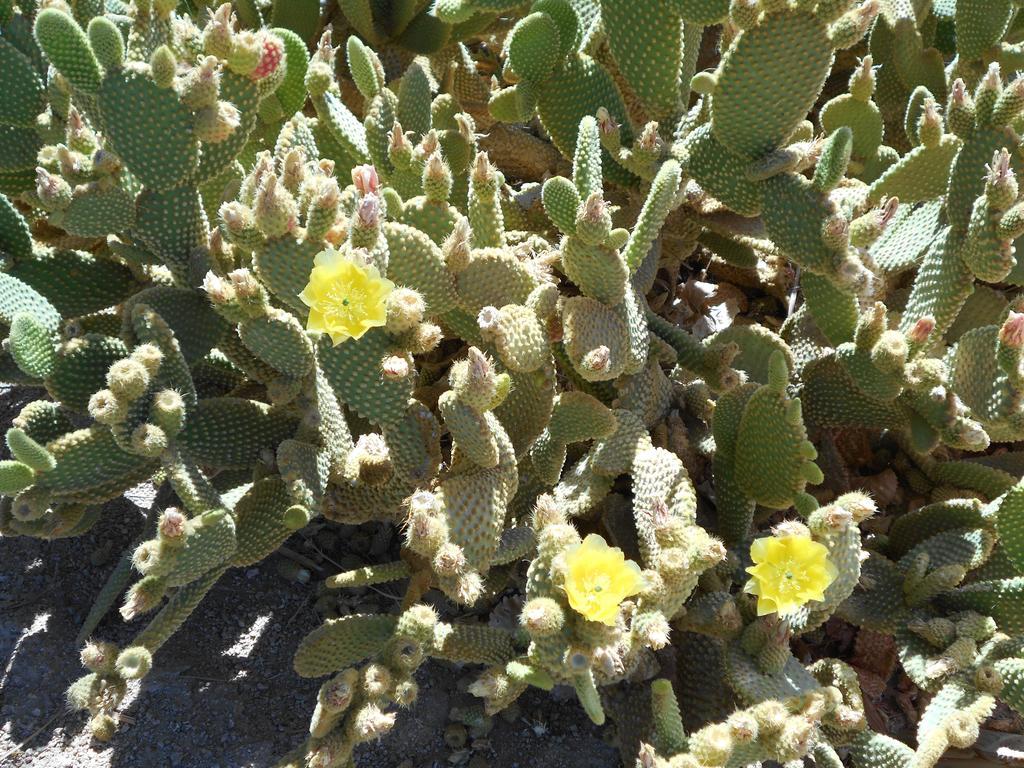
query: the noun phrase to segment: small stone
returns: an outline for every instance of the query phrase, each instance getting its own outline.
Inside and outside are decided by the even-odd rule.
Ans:
[[[466,727],[460,723],[451,723],[444,729],[444,739],[446,743],[451,749],[456,750],[463,748],[467,742],[468,736]]]

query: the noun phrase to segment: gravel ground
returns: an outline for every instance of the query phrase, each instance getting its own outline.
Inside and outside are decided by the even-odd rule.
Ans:
[[[228,571],[184,626],[156,656],[154,670],[130,691],[116,738],[106,745],[90,739],[84,713],[69,713],[64,703],[64,689],[83,673],[74,639],[96,595],[123,548],[134,538],[144,518],[141,506],[124,499],[109,505],[101,521],[83,537],[53,542],[0,538],[0,765],[4,768],[232,768],[269,766],[304,737],[319,681],[301,679],[292,672],[291,659],[298,641],[322,620],[315,609],[317,573],[308,585],[294,580],[294,563],[277,554],[253,568]],[[358,768],[428,768],[465,765],[499,768],[610,768],[620,765],[617,749],[606,743],[610,734],[592,726],[573,699],[540,693],[524,696],[512,717],[495,717],[489,734],[472,733],[465,747],[456,748],[464,733],[456,725],[444,739],[451,709],[474,704],[465,691],[471,671],[437,663],[427,665],[419,674],[420,698],[388,737],[361,749]],[[99,625],[98,636],[124,643],[142,624],[142,619],[126,625],[114,611]],[[394,597],[369,590],[350,599],[352,610],[385,610]],[[152,493],[133,495],[143,507],[152,503]]]

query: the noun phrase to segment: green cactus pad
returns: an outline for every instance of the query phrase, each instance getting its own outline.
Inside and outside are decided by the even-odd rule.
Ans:
[[[682,64],[682,19],[678,3],[659,0],[643,4],[633,3],[628,0],[601,0],[601,10],[612,54],[620,71],[647,111],[652,119],[663,119],[679,109],[680,90],[678,85]]]
[[[325,376],[341,402],[364,418],[382,426],[394,426],[405,416],[407,404],[412,391],[412,377],[395,380],[385,380],[380,367],[383,359],[393,352],[389,338],[382,328],[370,329],[361,339],[345,341],[337,346],[331,346],[328,339],[322,339],[319,346],[318,357]]]
[[[46,295],[63,317],[72,318],[98,312],[118,304],[128,298],[138,286],[132,273],[129,269],[113,261],[82,252],[58,250],[48,254],[41,254],[36,258],[19,262],[7,273]]]
[[[365,615],[356,614],[337,619],[329,620],[308,634],[299,645],[294,658],[294,668],[297,674],[303,677],[316,677],[325,676],[371,656],[390,640],[397,625],[397,617],[382,615]]]
[[[194,118],[172,90],[160,88],[143,74],[126,71],[107,75],[99,91],[98,100],[103,114],[108,141],[132,172],[145,186],[158,191],[169,190],[179,185],[196,170],[199,160],[199,145],[194,135]]]
[[[0,92],[6,95],[0,106],[0,123],[32,128],[38,115],[45,110],[46,103],[44,94],[45,86],[29,59],[6,40],[0,40]]]
[[[34,32],[36,40],[54,66],[68,81],[72,86],[86,94],[95,94],[100,87],[102,71],[90,47],[85,33],[71,17],[56,8],[48,8],[40,12],[36,18]]]
[[[126,452],[119,448],[109,430],[104,427],[95,426],[65,435],[46,446],[56,461],[55,469],[40,476],[34,488],[49,493],[52,501],[92,504],[112,499],[151,476],[157,463]]]
[[[314,259],[324,246],[314,242],[297,241],[290,236],[266,240],[253,252],[253,263],[259,278],[270,290],[273,294],[302,319],[306,317],[308,308],[299,297],[309,281]]]
[[[724,57],[719,69],[711,113],[715,136],[729,151],[754,159],[780,147],[809,111],[827,78],[832,61],[832,50],[826,26],[813,15],[805,12],[785,11],[765,15],[757,25],[740,33]]]
[[[224,469],[249,467],[265,450],[273,450],[278,443],[294,434],[296,423],[290,415],[272,409],[265,404],[240,398],[225,397],[200,401],[179,437],[180,442],[187,448],[189,455],[202,465]]]
[[[420,230],[408,225],[388,222],[382,228],[388,244],[389,254],[388,275],[397,284],[420,291],[427,304],[427,312],[431,315],[443,315],[456,307],[455,283],[451,274],[446,268],[440,248]]]

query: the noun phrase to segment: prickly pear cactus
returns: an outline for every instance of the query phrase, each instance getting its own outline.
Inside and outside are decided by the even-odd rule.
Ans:
[[[1019,3],[970,0],[536,0],[436,0],[228,3],[199,15],[172,0],[4,2],[0,13],[0,381],[46,393],[5,424],[7,453],[0,463],[0,536],[54,539],[84,534],[104,515],[104,505],[143,481],[160,487],[160,504],[109,576],[79,634],[86,673],[67,693],[97,739],[114,739],[122,700],[227,569],[258,563],[311,531],[350,532],[365,522],[396,530],[395,545],[366,566],[328,575],[323,591],[389,584],[402,596],[392,612],[329,616],[295,648],[295,673],[322,679],[308,731],[280,768],[353,767],[363,743],[386,735],[418,696],[416,673],[429,659],[473,665],[481,719],[499,713],[530,688],[570,690],[594,724],[615,721],[624,763],[649,768],[739,768],[750,764],[930,768],[949,750],[985,742],[985,723],[1001,704],[1024,713],[1024,453],[1024,268],[1015,245],[1024,235],[1024,203],[1016,176],[1024,164]],[[864,697],[898,666],[924,705],[912,734],[869,729]],[[123,647],[105,640],[118,616],[141,627]],[[879,642],[888,649],[884,676],[868,657]]]

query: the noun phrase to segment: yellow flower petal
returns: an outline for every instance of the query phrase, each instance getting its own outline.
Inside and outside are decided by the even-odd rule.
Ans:
[[[640,566],[631,561],[627,561],[621,550],[611,547],[598,534],[590,534],[579,544],[568,548],[564,554],[565,576],[563,587],[570,605],[574,610],[589,620],[613,626],[617,619],[621,602],[642,589],[643,583]]]
[[[361,338],[369,328],[384,326],[387,315],[387,298],[395,287],[394,283],[382,277],[375,266],[358,264],[336,249],[327,249],[316,256],[309,280],[299,297],[310,308],[307,330],[328,334],[335,345],[347,340]]]
[[[828,559],[828,549],[808,536],[792,536],[758,538],[751,546],[751,557],[755,564],[745,570],[752,577],[743,590],[758,597],[757,611],[759,616],[777,612],[781,616],[789,615],[809,602],[823,600],[825,591],[837,576],[837,568]]]

